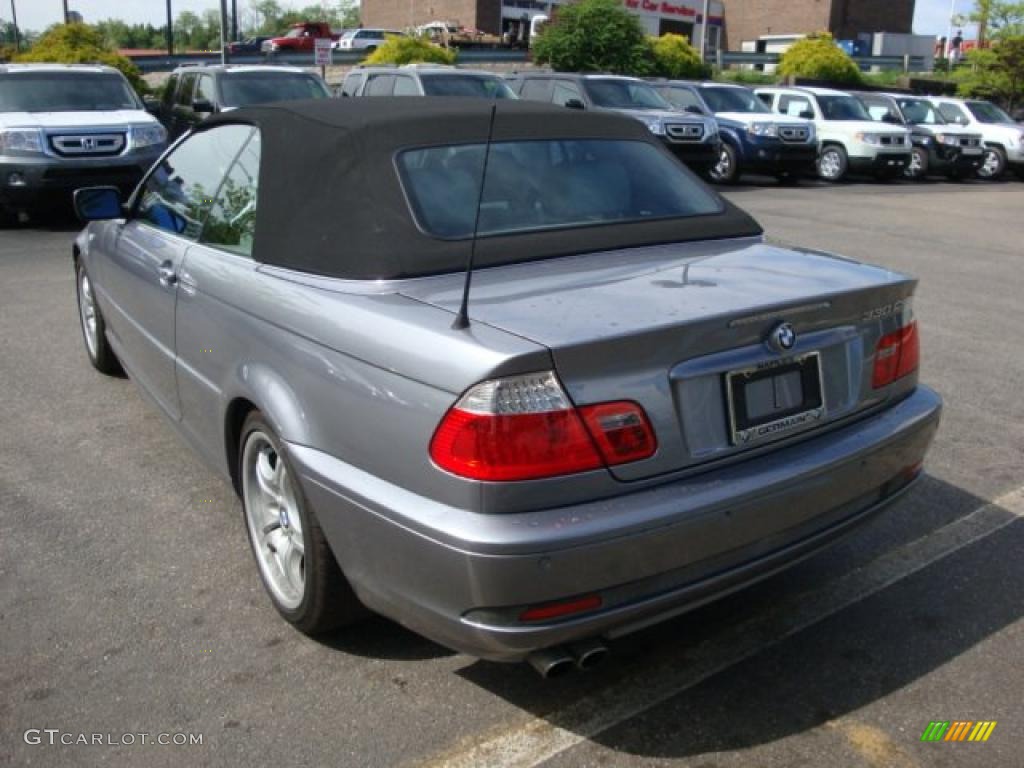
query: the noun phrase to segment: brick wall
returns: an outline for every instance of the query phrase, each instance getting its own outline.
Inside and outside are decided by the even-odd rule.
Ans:
[[[911,31],[915,0],[724,0],[726,29],[725,36],[727,50],[740,50],[741,42],[754,40],[764,35],[803,34],[829,29],[837,39],[854,39],[857,33],[883,31],[906,33]]]
[[[875,32],[911,33],[914,12],[914,0],[833,0],[831,28],[836,39],[855,39],[858,33]]]

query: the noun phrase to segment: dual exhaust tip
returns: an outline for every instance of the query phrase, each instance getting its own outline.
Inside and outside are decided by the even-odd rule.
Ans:
[[[574,668],[585,671],[596,666],[607,657],[609,650],[600,640],[594,639],[572,644],[565,647],[554,647],[533,652],[526,658],[532,667],[545,679],[551,679],[565,675]]]

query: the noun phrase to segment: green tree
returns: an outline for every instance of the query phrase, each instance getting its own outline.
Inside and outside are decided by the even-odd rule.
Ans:
[[[987,31],[987,37],[991,39],[1024,35],[1024,2],[1008,2],[1004,0],[976,0],[975,9],[968,17],[970,21],[977,23],[984,23]]]
[[[826,32],[820,32],[808,36],[798,41],[783,53],[777,71],[783,76],[803,77],[837,82],[854,84],[861,81],[861,74],[858,66],[835,42],[831,35]]]
[[[674,34],[667,34],[656,38],[651,38],[651,44],[653,59],[653,74],[674,79],[692,79],[705,77],[708,73],[707,68],[700,58],[699,52],[692,46],[686,37]]]
[[[381,45],[365,59],[365,64],[376,65],[381,64],[402,65],[410,63],[418,63],[453,64],[457,55],[455,51],[444,48],[423,38],[395,36],[387,36],[385,43]]]
[[[648,74],[652,68],[652,50],[638,18],[626,10],[618,0],[582,0],[577,3],[560,6],[554,18],[538,37],[533,47],[534,57],[538,63],[547,64],[560,71],[599,71],[626,74]]]
[[[1002,103],[1008,111],[1024,102],[1024,35],[1000,38],[991,48],[971,51],[967,54],[965,66],[958,69],[955,74],[958,84],[958,94],[969,97],[985,98]]]
[[[190,11],[181,11],[175,19],[173,26],[175,42],[175,47],[180,50],[186,50],[190,48],[196,47],[197,34],[202,28],[202,21],[198,15]]]
[[[148,93],[148,88],[139,71],[131,61],[112,50],[103,37],[94,27],[80,23],[54,25],[35,42],[31,50],[16,57],[16,61],[31,62],[96,63],[112,66],[120,70],[139,94]]]

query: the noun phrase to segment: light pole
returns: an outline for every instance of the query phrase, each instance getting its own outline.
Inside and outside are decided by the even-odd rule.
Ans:
[[[702,65],[704,64],[706,52],[706,44],[708,33],[708,28],[709,0],[704,0],[703,7],[699,52]]]
[[[63,5],[64,23],[67,24],[69,23],[69,15],[68,0],[63,0]]]
[[[227,64],[227,42],[228,32],[227,27],[228,21],[227,0],[220,0],[221,40],[221,64]]]
[[[172,0],[166,0],[166,43],[168,56],[173,56],[173,21],[172,8],[171,4]]]
[[[11,0],[12,22],[15,38],[16,51],[20,53],[20,33],[18,28],[15,3],[15,0]]]
[[[948,32],[946,40],[946,50],[942,52],[946,59],[949,59],[952,52],[953,28],[953,22],[956,11],[956,0],[951,0],[950,9]]]

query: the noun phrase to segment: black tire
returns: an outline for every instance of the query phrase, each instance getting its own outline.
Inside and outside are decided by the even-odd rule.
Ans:
[[[1005,171],[1007,163],[1007,159],[1005,151],[999,147],[987,147],[983,156],[982,166],[978,169],[977,174],[979,177],[987,180],[997,180],[1002,176]]]
[[[818,159],[818,177],[826,181],[833,182],[841,181],[846,176],[848,169],[848,157],[844,147],[834,144],[830,144],[823,147]]]
[[[313,636],[324,634],[344,626],[356,623],[367,616],[369,612],[358,599],[344,575],[335,558],[314,512],[306,500],[299,482],[292,482],[291,489],[301,522],[301,533],[304,540],[303,555],[304,584],[301,600],[296,607],[290,608],[281,602],[267,582],[260,564],[260,543],[254,539],[252,527],[249,523],[247,484],[246,449],[248,441],[254,436],[266,437],[276,451],[277,461],[283,461],[289,477],[298,477],[283,448],[283,443],[260,412],[252,411],[243,424],[239,446],[239,473],[244,519],[251,548],[261,581],[274,606],[283,618],[305,634]]]
[[[715,183],[726,185],[734,184],[739,177],[738,155],[735,149],[728,143],[723,141],[720,146],[720,152],[719,161],[708,169],[708,176]]]
[[[906,178],[917,181],[922,180],[927,177],[929,169],[928,153],[923,147],[913,147],[911,151],[911,163],[905,168],[903,173]]]
[[[106,337],[105,322],[95,297],[90,280],[81,261],[77,258],[75,262],[76,282],[76,294],[79,322],[83,337],[83,343],[90,363],[99,372],[109,376],[124,376],[124,371]],[[89,313],[87,308],[91,305],[93,326],[89,327]],[[88,297],[83,304],[83,291],[87,292]]]

